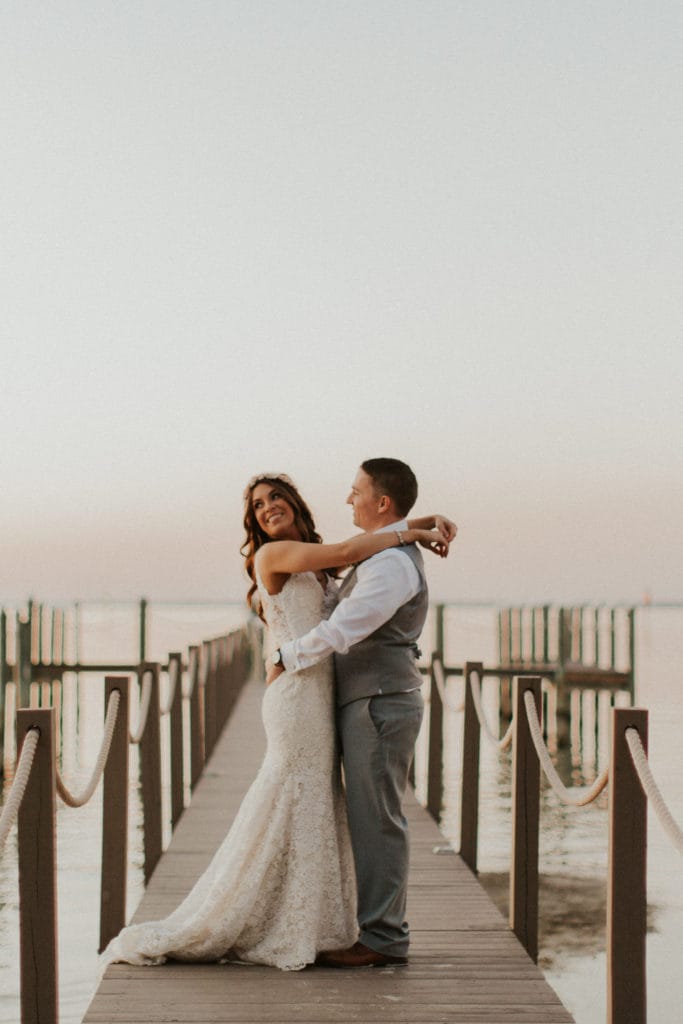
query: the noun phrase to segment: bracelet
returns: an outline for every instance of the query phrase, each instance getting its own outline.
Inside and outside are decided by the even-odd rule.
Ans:
[[[399,542],[399,546],[405,546],[405,541],[404,541],[402,533],[400,531],[396,530],[397,531],[394,531],[397,537]]]

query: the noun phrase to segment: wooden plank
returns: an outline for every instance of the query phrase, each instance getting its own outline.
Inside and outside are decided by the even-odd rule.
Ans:
[[[405,813],[411,829],[411,872],[407,905],[412,937],[409,966],[369,971],[343,971],[314,967],[296,973],[254,966],[206,964],[168,964],[154,969],[118,964],[109,967],[85,1017],[84,1024],[165,1024],[173,1020],[197,1024],[258,1022],[316,1024],[327,1022],[404,1022],[408,1024],[451,1022],[494,1024],[572,1024],[572,1019],[459,855],[433,852],[445,842],[436,824],[410,793],[405,800]],[[260,719],[261,684],[246,685],[166,852],[158,863],[134,920],[143,920],[165,915],[175,907],[207,865],[230,824],[260,764],[265,746]]]

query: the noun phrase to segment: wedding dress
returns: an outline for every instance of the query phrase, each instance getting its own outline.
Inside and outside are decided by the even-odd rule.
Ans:
[[[335,735],[332,660],[327,659],[310,668],[281,676],[265,690],[262,709],[268,749],[258,775],[245,796],[230,830],[207,869],[181,904],[168,918],[125,927],[103,952],[104,963],[161,964],[167,959],[190,961],[238,960],[298,971],[314,961],[319,951],[347,947],[357,939],[355,879]],[[313,572],[290,575],[279,595],[269,595],[256,577],[268,625],[270,650],[304,633],[330,613],[336,600],[336,587],[331,580],[324,591]]]

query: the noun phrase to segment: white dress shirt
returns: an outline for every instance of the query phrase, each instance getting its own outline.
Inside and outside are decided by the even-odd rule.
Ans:
[[[323,620],[306,634],[281,646],[282,661],[286,670],[295,671],[309,667],[334,652],[344,654],[353,645],[363,640],[391,618],[397,610],[419,592],[421,584],[419,573],[411,559],[400,553],[397,548],[388,548],[360,563],[356,570],[356,583],[349,595],[343,597],[329,619]],[[401,520],[381,528],[378,532],[403,531],[408,529],[407,520]]]

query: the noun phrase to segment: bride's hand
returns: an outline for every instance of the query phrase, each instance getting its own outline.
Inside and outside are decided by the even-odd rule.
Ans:
[[[437,528],[430,530],[423,530],[415,531],[418,535],[416,539],[420,546],[443,558],[447,557],[449,549],[449,543],[444,537],[441,531]]]
[[[284,672],[284,668],[280,665],[270,665],[266,677],[266,685],[268,686]]]
[[[458,529],[457,525],[446,517],[439,515],[434,515],[434,527],[439,533],[442,539],[449,544],[455,539]]]

